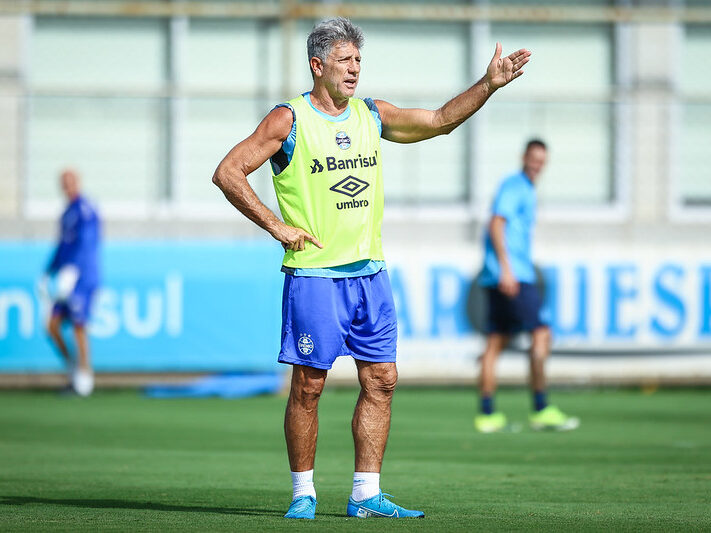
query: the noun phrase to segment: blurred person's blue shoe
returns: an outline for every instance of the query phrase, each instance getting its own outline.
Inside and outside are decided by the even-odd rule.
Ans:
[[[315,510],[317,502],[315,498],[309,495],[303,496],[294,499],[291,503],[288,511],[284,516],[285,518],[306,519],[315,519]]]
[[[355,501],[350,497],[347,508],[347,515],[351,517],[365,518],[372,517],[403,518],[422,518],[426,515],[421,511],[404,509],[404,508],[393,503],[384,497],[391,495],[380,492],[379,494],[371,498],[360,501]]]

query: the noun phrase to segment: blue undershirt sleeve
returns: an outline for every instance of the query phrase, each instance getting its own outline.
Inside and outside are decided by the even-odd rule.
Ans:
[[[274,109],[281,107],[286,107],[290,109],[292,113],[293,121],[292,127],[289,135],[282,144],[280,150],[269,159],[275,176],[284,171],[291,161],[294,152],[296,141],[296,117],[292,106],[287,103],[276,105]]]
[[[372,98],[365,98],[363,101],[367,106],[373,116],[377,126],[380,136],[382,136],[382,123],[380,115],[377,106]]]

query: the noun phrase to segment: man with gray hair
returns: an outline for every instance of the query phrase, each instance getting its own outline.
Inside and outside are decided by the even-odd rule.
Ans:
[[[235,146],[219,165],[212,179],[232,205],[283,245],[285,252],[282,268],[285,278],[282,305],[282,331],[279,361],[294,366],[285,417],[285,433],[293,485],[293,498],[286,518],[315,518],[316,498],[313,475],[318,425],[317,407],[327,374],[337,356],[350,356],[355,360],[361,391],[351,423],[356,454],[352,493],[347,506],[347,516],[424,517],[424,512],[407,510],[389,501],[380,490],[379,477],[390,426],[392,396],[397,380],[396,359],[397,319],[381,244],[383,193],[381,138],[397,143],[412,143],[451,132],[479,109],[495,91],[521,75],[531,53],[523,48],[503,58],[499,42],[485,74],[477,83],[436,110],[402,109],[382,100],[354,98],[361,68],[362,31],[345,18],[335,18],[318,23],[308,37],[307,47],[314,88],[273,109],[250,136]],[[258,199],[246,177],[269,159],[283,222]]]

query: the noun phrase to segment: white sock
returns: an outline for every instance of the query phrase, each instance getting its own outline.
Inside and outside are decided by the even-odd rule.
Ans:
[[[379,494],[380,490],[379,483],[380,473],[372,472],[355,472],[353,479],[353,487],[351,496],[354,501],[362,501],[373,497]]]
[[[293,488],[293,496],[292,500],[302,496],[311,496],[316,498],[316,494],[313,479],[314,469],[301,472],[291,472]]]

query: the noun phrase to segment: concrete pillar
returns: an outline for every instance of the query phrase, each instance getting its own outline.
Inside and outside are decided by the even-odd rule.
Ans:
[[[25,25],[22,17],[0,17],[0,218],[8,218],[19,217],[21,212],[21,143],[23,126],[21,118],[22,110],[21,88],[22,44],[22,36]]]
[[[678,60],[678,27],[671,24],[639,24],[632,29],[631,50],[632,83],[634,111],[633,118],[633,170],[631,191],[632,211],[632,224],[663,223],[667,217],[669,187],[670,113],[674,89],[676,67]]]

